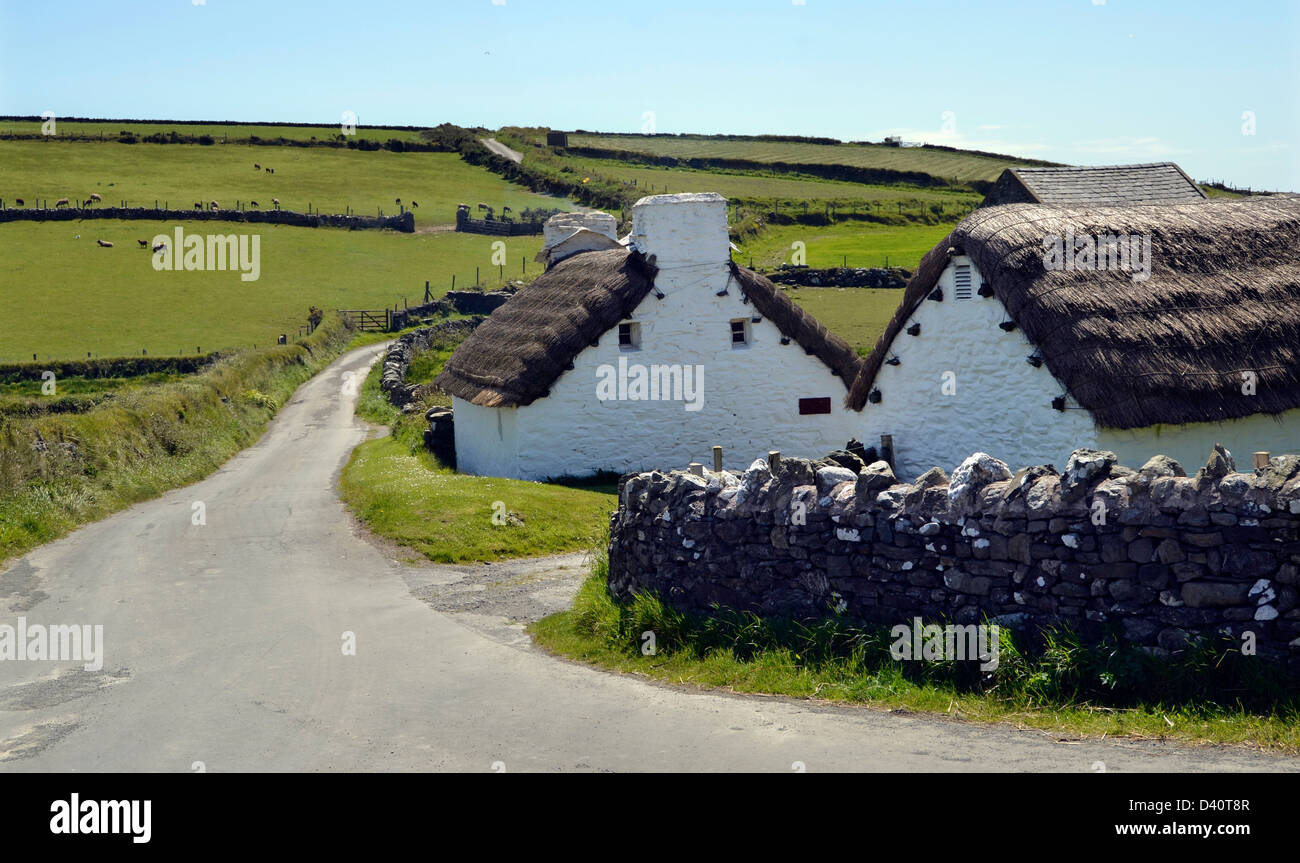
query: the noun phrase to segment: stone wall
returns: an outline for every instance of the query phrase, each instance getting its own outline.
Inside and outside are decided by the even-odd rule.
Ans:
[[[89,219],[216,221],[280,224],[307,227],[335,227],[351,229],[390,229],[408,233],[414,233],[413,214],[409,211],[398,216],[381,217],[335,214],[306,213],[284,210],[188,209],[169,209],[138,207],[98,207],[76,208],[69,207],[56,209],[40,208],[14,209],[10,208],[0,209],[0,223],[16,221],[67,221]]]
[[[397,332],[425,318],[456,313],[461,314],[486,316],[506,302],[521,287],[523,283],[514,283],[507,288],[497,291],[450,291],[438,300],[423,304],[394,310],[391,314],[390,331]]]
[[[394,406],[404,408],[422,395],[429,384],[406,384],[405,379],[410,363],[418,353],[428,350],[436,341],[449,336],[464,337],[485,320],[485,316],[475,316],[470,318],[447,321],[404,334],[393,342],[384,358],[381,376],[380,389]]]
[[[902,268],[863,268],[843,267],[820,269],[785,266],[767,276],[773,283],[814,287],[860,287],[904,289],[911,274],[909,270]]]
[[[1074,451],[1062,474],[1049,464],[1011,472],[1005,464],[979,452],[949,475],[935,467],[910,484],[898,482],[883,460],[866,466],[843,451],[817,462],[781,458],[776,473],[761,459],[743,473],[650,472],[624,477],[611,527],[609,585],[620,599],[649,589],[679,608],[707,612],[713,603],[770,614],[823,615],[834,605],[853,618],[894,625],[914,617],[970,624],[984,619],[1031,628],[1065,621],[1087,640],[1097,640],[1108,626],[1160,656],[1176,650],[1191,636],[1253,636],[1259,655],[1282,663],[1300,677],[1300,455],[1279,456],[1252,473],[1237,472],[1230,453],[1217,447],[1205,467],[1189,478],[1176,462],[1158,455],[1137,470],[1119,466],[1112,452]]]

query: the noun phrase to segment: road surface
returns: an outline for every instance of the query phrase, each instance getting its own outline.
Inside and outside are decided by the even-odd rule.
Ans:
[[[756,771],[808,770],[1001,771],[1116,771],[1298,769],[1297,761],[1234,749],[1109,741],[1059,743],[1043,733],[779,699],[684,691],[559,660],[531,647],[518,628],[481,612],[448,613],[427,602],[433,586],[480,570],[406,566],[360,535],[335,492],[336,475],[367,430],[354,416],[344,373],[355,381],[381,350],[373,346],[353,351],[299,389],[261,440],[204,481],[131,508],[34,551],[0,574],[0,622],[103,624],[104,668],[88,672],[78,663],[0,661],[0,771]],[[355,635],[356,655],[343,655],[346,632]],[[207,524],[192,524],[202,502]]]
[[[493,138],[487,138],[480,141],[492,152],[504,157],[516,163],[522,162],[523,154],[510,148]]]

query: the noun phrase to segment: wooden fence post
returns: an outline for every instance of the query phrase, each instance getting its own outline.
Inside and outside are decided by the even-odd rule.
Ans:
[[[714,472],[720,472],[723,470],[723,451],[721,446],[713,446],[712,449],[714,465]]]
[[[881,439],[880,458],[886,462],[893,471],[894,468],[894,449],[893,438],[891,434],[882,434]]]

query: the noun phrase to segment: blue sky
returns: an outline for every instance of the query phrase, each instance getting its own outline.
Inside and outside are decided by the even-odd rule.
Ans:
[[[0,0],[0,113],[140,118],[336,122],[350,109],[365,125],[531,125],[640,132],[650,111],[657,132],[785,133],[877,140],[886,135],[1083,164],[1176,160],[1195,178],[1269,189],[1300,190],[1300,0],[1147,0],[1040,0],[1033,2],[890,2],[658,0],[654,2],[551,0],[426,0],[422,2],[299,0],[166,0],[119,3]],[[1245,112],[1254,112],[1254,134],[1243,134]]]

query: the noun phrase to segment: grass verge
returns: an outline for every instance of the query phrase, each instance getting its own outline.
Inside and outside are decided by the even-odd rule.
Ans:
[[[547,555],[589,549],[605,529],[616,499],[607,479],[550,484],[461,474],[441,464],[423,445],[424,411],[436,404],[450,404],[450,398],[438,392],[427,395],[413,412],[404,414],[390,405],[378,388],[382,365],[376,364],[362,386],[356,414],[370,422],[390,426],[390,435],[361,444],[354,451],[340,478],[341,497],[372,532],[405,546],[431,561],[461,563]],[[448,340],[415,357],[406,380],[417,383],[433,380],[456,345]]]
[[[332,314],[303,342],[241,353],[218,361],[205,371],[173,381],[119,390],[112,399],[84,412],[45,414],[31,417],[0,415],[0,563],[132,504],[203,478],[240,450],[254,443],[294,390],[339,355],[348,344],[353,332]]]
[[[742,693],[760,693],[925,713],[979,723],[1002,723],[1068,737],[1119,737],[1201,743],[1246,745],[1292,754],[1300,751],[1300,699],[1259,674],[1258,663],[1243,662],[1240,653],[1205,645],[1169,661],[1156,661],[1119,639],[1088,648],[1066,631],[1044,633],[1043,643],[1032,648],[1001,630],[999,665],[992,673],[981,672],[975,663],[903,662],[890,657],[893,638],[887,627],[857,626],[836,618],[813,622],[762,619],[754,615],[721,610],[715,618],[678,613],[650,595],[624,604],[607,593],[608,560],[598,551],[592,574],[577,594],[573,607],[530,625],[535,641],[551,652],[613,671],[638,674],[667,683]],[[655,654],[642,654],[645,632],[655,632]]]

